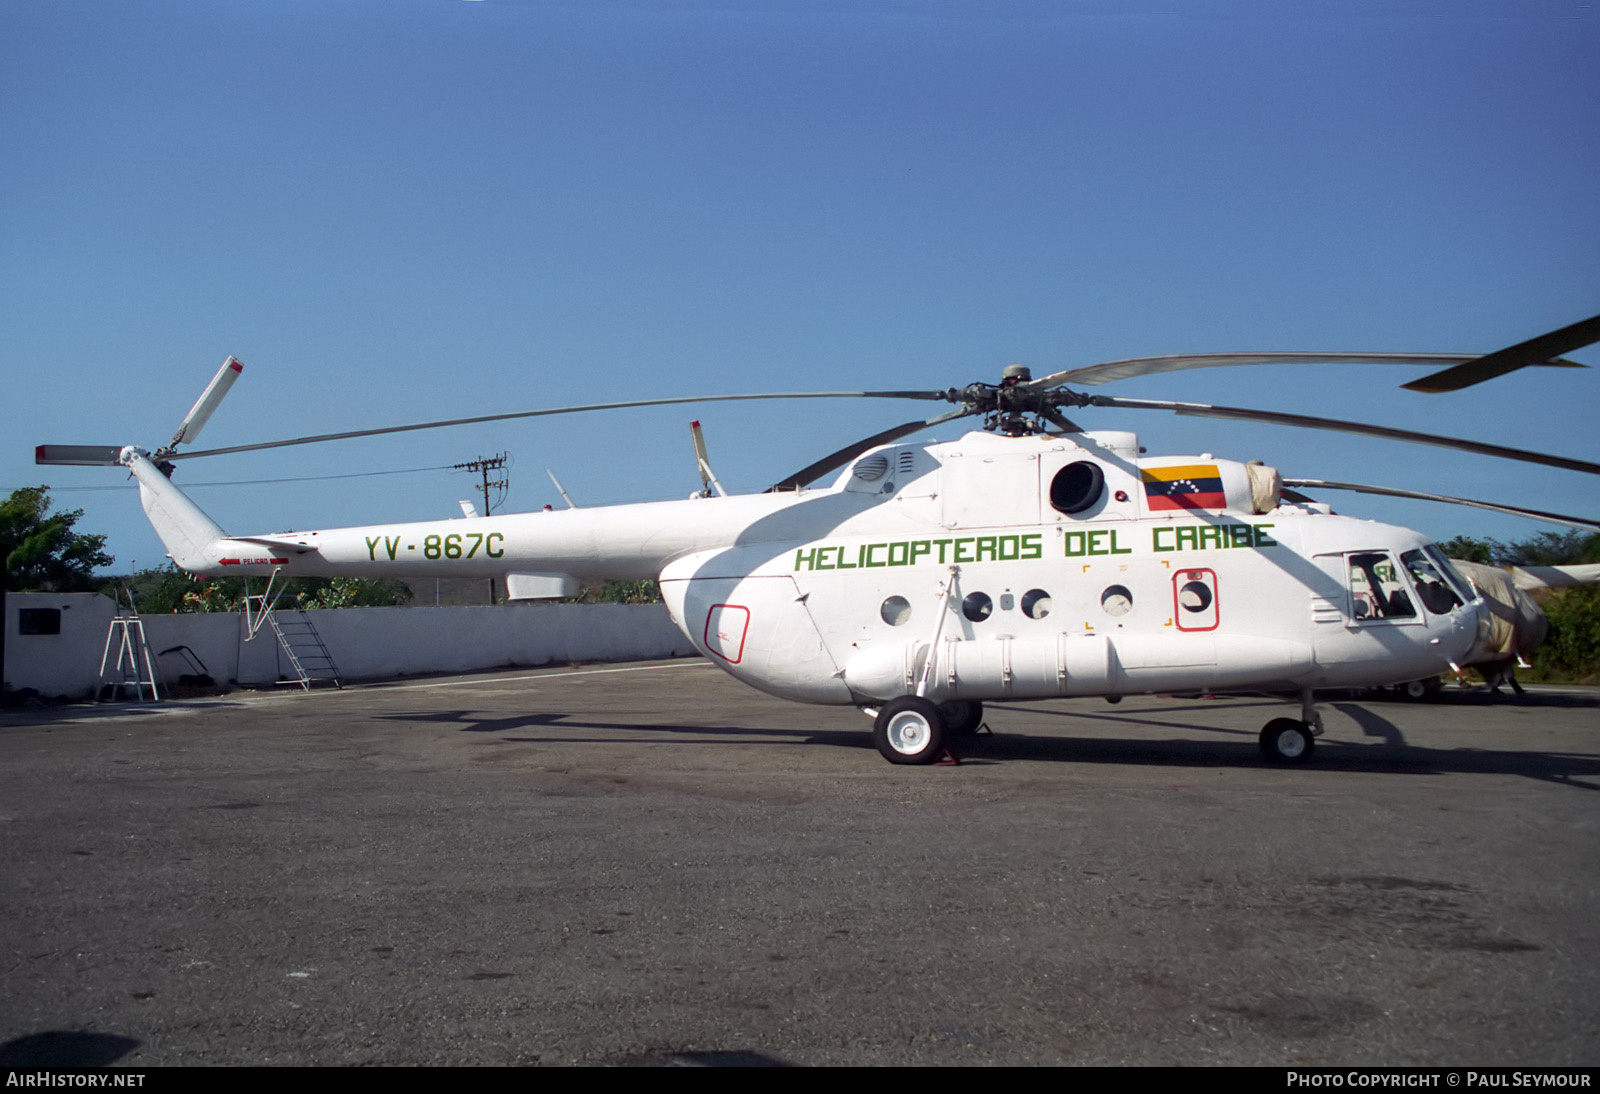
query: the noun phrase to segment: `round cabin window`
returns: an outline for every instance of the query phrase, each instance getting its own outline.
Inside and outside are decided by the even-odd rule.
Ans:
[[[1205,612],[1210,606],[1213,600],[1213,593],[1205,583],[1200,581],[1190,581],[1182,586],[1178,594],[1178,602],[1184,610],[1193,613]]]
[[[1113,585],[1105,590],[1102,595],[1101,602],[1103,610],[1110,616],[1119,617],[1128,613],[1133,608],[1133,596],[1129,589],[1120,585]]]

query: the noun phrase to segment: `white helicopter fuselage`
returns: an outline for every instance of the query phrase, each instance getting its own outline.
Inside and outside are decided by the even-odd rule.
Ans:
[[[180,568],[210,575],[496,576],[527,597],[571,596],[583,580],[657,578],[673,620],[712,663],[761,691],[811,703],[871,706],[908,694],[938,702],[1241,689],[1284,690],[1381,685],[1429,676],[1466,660],[1486,629],[1482,601],[1423,536],[1404,528],[1334,515],[1314,507],[1278,505],[1270,469],[1211,457],[1141,458],[1134,435],[1121,433],[1011,437],[975,432],[949,443],[888,445],[863,454],[830,488],[242,537],[228,537],[136,449],[123,458],[139,479],[147,511]]]

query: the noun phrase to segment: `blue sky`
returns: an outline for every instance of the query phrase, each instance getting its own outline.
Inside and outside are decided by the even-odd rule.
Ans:
[[[203,437],[204,446],[498,411],[702,392],[963,386],[1021,361],[1040,374],[1122,356],[1230,350],[1488,351],[1600,311],[1600,6],[1564,0],[1385,2],[795,3],[225,2],[10,0],[0,7],[0,225],[2,489],[48,482],[125,565],[162,561],[132,489],[114,469],[34,468],[36,443],[162,443],[226,354],[244,360],[246,373]],[[930,408],[860,401],[663,408],[441,431],[181,464],[181,484],[431,468],[509,450],[512,509],[560,503],[543,471],[551,467],[581,505],[682,496],[698,485],[686,425],[698,416],[725,485],[756,490],[834,448]],[[1353,418],[1596,459],[1600,371],[1528,370],[1463,393],[1431,397],[1398,390],[1415,369],[1287,367],[1196,372],[1127,382],[1103,391]],[[1327,434],[1180,419],[1160,412],[1097,411],[1085,425],[1137,430],[1151,453],[1262,458],[1292,475],[1372,482],[1596,515],[1600,488],[1592,476]],[[194,490],[197,500],[232,532],[451,517],[470,478],[430,473]],[[1472,511],[1345,495],[1337,508],[1446,535],[1529,536],[1540,526]]]

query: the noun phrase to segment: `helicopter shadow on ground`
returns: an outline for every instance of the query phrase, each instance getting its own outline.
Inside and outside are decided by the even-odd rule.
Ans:
[[[1097,715],[994,705],[989,710],[999,713],[1011,710],[1030,715],[1080,719],[1225,735],[1233,740],[1148,740],[1133,738],[983,735],[961,740],[954,749],[964,763],[1017,761],[1125,764],[1183,767],[1266,767],[1258,749],[1255,730],[1196,724],[1175,720],[1166,709]],[[1335,704],[1335,709],[1355,722],[1373,743],[1320,740],[1309,769],[1403,775],[1490,774],[1517,775],[1584,790],[1600,790],[1600,755],[1463,748],[1440,749],[1408,744],[1399,728],[1379,714],[1354,704]],[[1229,709],[1268,704],[1230,704]]]
[[[482,716],[481,712],[462,709],[422,713],[379,715],[383,721],[459,723],[459,732],[505,734],[519,729],[548,728],[667,735],[658,740],[628,740],[629,744],[649,743],[726,745],[740,740],[745,743],[810,744],[872,749],[872,740],[864,724],[860,729],[820,730],[813,727],[789,729],[753,726],[657,723],[646,721],[648,713],[640,712],[641,721],[601,721],[578,714],[551,712],[498,718]],[[501,736],[496,739],[509,743],[551,744],[560,743],[617,744],[617,738],[606,736],[583,736],[559,732],[544,736]]]
[[[141,1046],[140,1040],[116,1034],[73,1031],[46,1031],[17,1038],[0,1044],[0,1068],[106,1068]]]
[[[1502,707],[1520,707],[1570,709],[1600,708],[1600,698],[1589,692],[1527,691],[1520,695],[1493,692],[1483,686],[1470,689],[1450,689],[1433,692],[1428,698],[1419,701],[1400,696],[1379,694],[1353,694],[1362,704],[1395,705],[1409,707],[1439,705],[1485,708]]]
[[[1118,723],[1133,728],[1215,734],[1212,740],[1018,735],[999,732],[951,740],[951,751],[966,765],[1019,763],[1126,764],[1178,768],[1264,768],[1255,730],[1198,724],[1173,718],[1169,708],[1101,715],[994,705],[991,714],[1014,713]],[[465,709],[380,716],[391,721],[458,724],[460,732],[501,734],[496,741],[524,744],[731,745],[814,746],[874,751],[871,735],[862,728],[820,729],[666,723],[639,721],[604,721],[582,715],[557,712],[496,718]],[[1490,774],[1517,775],[1580,789],[1600,790],[1600,756],[1475,749],[1435,749],[1407,744],[1398,728],[1374,712],[1339,710],[1351,717],[1374,742],[1323,741],[1310,769],[1399,775]],[[541,735],[515,731],[547,726],[552,732]],[[1269,701],[1228,707],[1281,706]],[[625,742],[610,734],[632,734]]]

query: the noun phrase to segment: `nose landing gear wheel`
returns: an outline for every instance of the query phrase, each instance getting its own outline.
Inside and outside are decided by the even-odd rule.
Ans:
[[[1259,743],[1262,754],[1270,762],[1289,764],[1302,764],[1310,761],[1314,749],[1314,739],[1310,727],[1302,722],[1285,718],[1270,721],[1260,733]]]
[[[893,764],[932,764],[944,753],[945,723],[938,706],[928,700],[913,696],[902,696],[884,705],[874,721],[874,741],[881,755]]]

